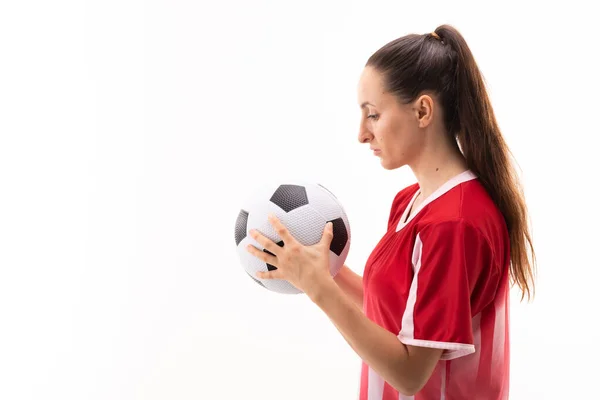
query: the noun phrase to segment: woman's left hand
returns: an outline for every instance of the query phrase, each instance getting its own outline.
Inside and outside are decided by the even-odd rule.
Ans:
[[[269,221],[285,245],[281,247],[274,242],[255,230],[250,230],[250,236],[272,254],[260,250],[251,244],[246,247],[249,252],[261,260],[276,267],[276,270],[265,272],[257,272],[256,277],[263,279],[284,279],[313,299],[328,280],[332,280],[329,267],[329,250],[333,235],[332,222],[326,223],[321,240],[316,244],[309,246],[303,245],[296,240],[277,217],[270,215]]]

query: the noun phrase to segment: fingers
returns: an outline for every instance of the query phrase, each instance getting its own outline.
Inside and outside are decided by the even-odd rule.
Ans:
[[[333,238],[333,226],[332,222],[327,222],[325,226],[321,240],[321,244],[326,245],[328,248]]]
[[[280,247],[270,239],[263,235],[255,229],[251,229],[249,232],[250,236],[258,242],[264,249],[269,251],[275,256],[277,256],[280,249],[281,251],[281,247]]]
[[[246,247],[248,252],[264,262],[268,264],[272,265],[276,267],[278,263],[277,261],[277,257],[271,253],[269,253],[266,251],[262,251],[250,244]],[[275,245],[275,247],[279,247],[277,246]]]
[[[276,243],[256,230],[252,229],[249,233],[251,237],[257,241],[265,250],[262,251],[252,245],[247,245],[247,251],[267,264],[275,266],[278,269],[270,271],[260,271],[255,274],[257,278],[264,279],[284,279],[282,271],[278,266],[278,260],[277,256],[285,250]],[[288,243],[292,243],[295,244],[295,240],[280,220],[271,214],[268,219],[279,237],[282,241],[289,248]]]
[[[256,277],[260,278],[261,279],[284,279],[281,270],[277,269],[279,270],[267,271],[260,271],[256,272]]]
[[[275,230],[278,235],[287,246],[297,243],[295,239],[290,233],[281,221],[274,215],[270,214],[268,217],[269,221]]]

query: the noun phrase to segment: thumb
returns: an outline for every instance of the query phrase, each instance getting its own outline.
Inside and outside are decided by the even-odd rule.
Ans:
[[[323,235],[321,241],[322,244],[328,247],[329,247],[333,238],[333,226],[332,222],[327,222],[324,229]]]

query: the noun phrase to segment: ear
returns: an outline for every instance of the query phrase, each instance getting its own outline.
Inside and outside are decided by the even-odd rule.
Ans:
[[[422,95],[417,98],[413,104],[413,109],[418,122],[419,128],[424,128],[428,126],[433,121],[434,103],[433,98],[429,95]]]

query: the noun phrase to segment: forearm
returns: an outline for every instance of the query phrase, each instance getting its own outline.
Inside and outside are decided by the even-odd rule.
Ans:
[[[364,361],[387,382],[402,393],[410,395],[415,392],[419,384],[417,365],[410,365],[409,350],[395,335],[367,318],[365,315],[349,297],[344,295],[341,288],[332,281],[323,284],[323,288],[310,299],[325,312],[348,343],[359,356]]]
[[[333,279],[336,283],[349,298],[362,310],[363,308],[363,278],[357,274],[345,265],[344,265],[336,275]]]

